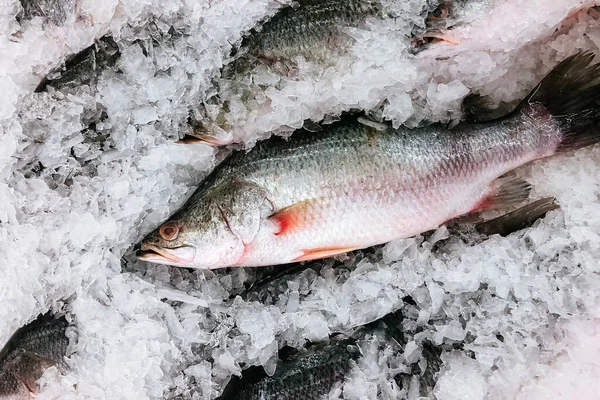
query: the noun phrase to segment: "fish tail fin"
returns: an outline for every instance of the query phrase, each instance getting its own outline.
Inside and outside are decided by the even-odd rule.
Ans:
[[[521,103],[518,109],[535,109],[535,104],[541,104],[559,126],[561,133],[561,139],[555,152],[559,153],[574,150],[600,142],[600,64],[591,64],[595,54],[590,52],[579,52],[558,64],[533,90]]]

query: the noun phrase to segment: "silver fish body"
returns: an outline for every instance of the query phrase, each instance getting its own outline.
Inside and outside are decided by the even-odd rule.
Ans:
[[[296,132],[290,141],[276,138],[260,143],[250,153],[238,153],[228,159],[178,213],[171,218],[172,223],[182,226],[182,238],[189,229],[202,229],[208,221],[223,221],[228,228],[219,235],[237,237],[241,241],[227,240],[230,265],[249,266],[269,265],[302,260],[380,244],[399,237],[408,237],[436,227],[451,219],[475,209],[494,189],[492,181],[507,172],[534,159],[554,153],[560,137],[558,130],[551,126],[549,131],[538,132],[538,128],[548,120],[532,124],[523,117],[517,117],[499,125],[467,126],[452,132],[440,127],[414,130],[389,128],[382,132],[351,119],[331,125],[323,133]],[[192,215],[201,216],[195,228],[188,220]],[[209,249],[197,249],[198,257],[205,258]]]
[[[463,124],[452,130],[439,126],[417,129],[378,127],[351,117],[326,127],[320,132],[298,131],[289,140],[273,138],[260,143],[248,152],[235,153],[220,165],[201,185],[182,208],[164,224],[144,239],[139,257],[147,261],[202,268],[273,265],[321,258],[410,236],[435,228],[451,219],[476,211],[519,203],[527,198],[529,187],[526,182],[505,174],[528,162],[595,143],[600,139],[597,125],[600,114],[596,101],[600,99],[600,67],[588,66],[592,58],[587,54],[571,57],[560,64],[547,76],[518,109],[502,119],[480,124]]]
[[[29,324],[17,330],[0,352],[0,400],[20,400],[30,399],[32,394],[37,393],[37,386],[36,382],[42,375],[46,368],[55,365],[60,369],[66,368],[65,359],[69,342],[66,334],[69,324],[64,317],[56,317],[49,313],[38,318]]]

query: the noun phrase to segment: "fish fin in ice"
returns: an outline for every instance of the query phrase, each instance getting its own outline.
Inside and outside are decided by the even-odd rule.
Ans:
[[[550,114],[559,127],[561,132],[560,142],[556,149],[557,153],[565,152],[577,149],[600,142],[600,64],[591,64],[595,54],[586,51],[577,53],[558,64],[533,90],[521,103],[518,109],[524,112],[534,109],[535,104],[541,104]]]
[[[554,197],[549,197],[538,200],[509,213],[493,219],[476,224],[475,228],[478,232],[489,236],[494,234],[498,234],[502,236],[506,236],[513,232],[523,229],[530,226],[539,219],[544,217],[550,211],[560,208],[556,203]]]
[[[325,258],[344,253],[352,251],[357,249],[360,247],[331,247],[329,248],[324,248],[308,249],[302,250],[303,255],[296,258],[293,261],[297,262],[302,261],[307,261]]]
[[[489,187],[487,196],[475,208],[472,212],[476,212],[486,210],[493,210],[504,209],[522,202],[527,199],[531,190],[530,184],[526,181],[514,174],[509,173],[502,176],[492,182]]]
[[[310,120],[305,120],[303,125],[303,129],[309,132],[318,132],[322,130],[322,126],[320,124]]]
[[[269,219],[276,222],[280,228],[276,233],[277,236],[288,234],[302,229],[311,223],[310,213],[310,209],[315,207],[322,199],[316,198],[301,201],[284,208],[271,215]]]
[[[223,131],[224,133],[220,135],[212,135],[212,134],[196,132],[192,134],[187,134],[176,143],[183,144],[206,144],[210,146],[216,147],[225,146],[233,143],[233,137],[230,133]]]
[[[514,111],[516,105],[504,102],[497,105],[493,103],[489,97],[474,93],[471,93],[464,98],[462,107],[465,114],[465,120],[469,122],[479,123],[482,122],[488,122],[505,117]]]
[[[366,126],[372,127],[378,131],[383,132],[387,130],[388,126],[386,124],[372,120],[372,119],[363,116],[359,117],[358,117],[357,121],[362,124]]]

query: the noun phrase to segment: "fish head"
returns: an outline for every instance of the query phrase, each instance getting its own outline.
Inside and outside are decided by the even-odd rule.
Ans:
[[[259,229],[263,197],[252,188],[243,188],[227,186],[204,194],[192,196],[186,205],[158,228],[146,236],[141,245],[141,249],[137,254],[138,259],[155,263],[192,268],[209,269],[234,266],[242,256],[247,244],[251,242]]]
[[[413,42],[414,46],[413,52],[418,53],[431,47],[438,43],[445,43],[455,45],[460,44],[462,40],[459,28],[468,26],[490,14],[495,6],[500,0],[437,0],[430,8],[425,19],[425,32],[416,36]]]

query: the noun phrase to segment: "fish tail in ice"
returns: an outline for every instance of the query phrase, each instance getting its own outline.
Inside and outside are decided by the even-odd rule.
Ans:
[[[520,109],[531,115],[536,115],[540,113],[549,113],[552,118],[552,122],[558,125],[561,135],[560,142],[556,149],[557,153],[570,151],[600,142],[600,64],[590,65],[595,55],[589,52],[581,52],[564,60],[547,75],[521,104]]]

